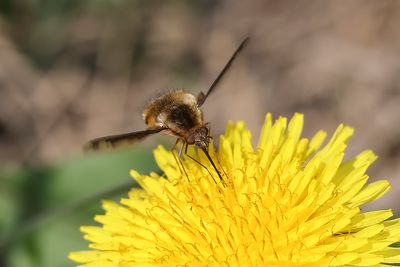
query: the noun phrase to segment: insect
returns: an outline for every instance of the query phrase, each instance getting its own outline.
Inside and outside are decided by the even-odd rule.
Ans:
[[[96,150],[109,147],[116,148],[134,143],[150,135],[161,132],[176,137],[177,140],[173,148],[180,142],[182,143],[179,153],[179,157],[181,157],[183,148],[187,156],[187,148],[189,144],[199,148],[204,152],[216,171],[220,179],[223,179],[208,152],[208,146],[211,140],[210,131],[203,118],[203,114],[201,107],[209,96],[217,86],[239,53],[247,44],[249,38],[245,38],[232,55],[206,93],[201,92],[197,97],[183,90],[177,90],[166,93],[158,97],[148,104],[143,113],[143,118],[148,128],[145,130],[97,138],[90,141],[84,146],[85,150]]]

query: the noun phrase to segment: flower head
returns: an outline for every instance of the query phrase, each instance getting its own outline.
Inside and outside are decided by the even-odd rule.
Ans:
[[[383,263],[400,262],[400,249],[389,246],[400,241],[400,219],[388,220],[392,215],[391,210],[364,212],[359,207],[382,196],[390,187],[387,181],[379,181],[367,184],[368,177],[365,173],[368,167],[377,157],[368,150],[347,161],[343,161],[346,143],[353,133],[353,129],[340,125],[328,143],[320,148],[326,136],[326,132],[320,131],[310,140],[301,137],[303,118],[302,114],[295,114],[288,124],[286,118],[279,118],[273,124],[270,113],[266,117],[257,148],[253,147],[250,133],[242,122],[228,124],[225,134],[221,136],[218,154],[210,147],[210,153],[223,177],[221,181],[210,163],[201,151],[192,150],[188,153],[204,166],[187,157],[178,162],[173,154],[162,147],[154,150],[156,161],[166,175],[162,176],[153,173],[148,176],[132,171],[132,175],[143,189],[131,189],[128,197],[119,204],[106,201],[103,206],[107,213],[94,219],[103,226],[86,226],[81,228],[90,244],[91,251],[70,253],[70,258],[87,266],[281,266],[379,266]]]

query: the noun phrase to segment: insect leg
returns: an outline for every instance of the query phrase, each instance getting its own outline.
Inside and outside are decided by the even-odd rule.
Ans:
[[[186,142],[182,140],[182,144],[179,151],[178,158],[181,159],[183,148],[185,145],[186,147],[186,151],[187,149],[187,143]]]
[[[207,170],[207,171],[212,178],[216,185],[217,183],[215,179],[212,174],[205,165],[200,162],[185,152],[185,155],[189,157],[190,159],[194,161],[202,167]]]
[[[190,182],[189,178],[184,166],[183,162],[181,160],[181,155],[183,147],[185,144],[186,143],[182,140],[178,138],[175,143],[171,150],[175,160],[177,162],[179,170],[180,170],[181,174],[184,173],[188,181]],[[179,152],[178,157],[176,156],[174,152],[176,151],[175,149],[177,145],[181,140],[183,142],[180,148]],[[182,171],[183,169],[183,173]]]
[[[181,139],[177,138],[175,143],[171,149],[171,151],[174,151],[176,147]]]
[[[217,182],[212,174],[206,166],[199,161],[194,158],[187,153],[188,145],[189,144],[185,143],[185,149],[184,154],[190,158],[190,159],[194,161],[202,167],[207,170],[207,171],[212,178],[215,184],[217,184]],[[216,169],[218,176],[219,176],[221,180],[222,181],[223,181],[221,176],[220,175],[220,173]],[[223,184],[224,186],[224,183]]]

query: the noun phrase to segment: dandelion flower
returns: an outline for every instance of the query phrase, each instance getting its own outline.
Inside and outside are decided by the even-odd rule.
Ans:
[[[141,185],[142,189],[132,189],[127,198],[121,200],[119,204],[107,201],[102,204],[106,214],[94,217],[102,226],[85,226],[81,228],[90,244],[90,251],[72,252],[69,257],[86,267],[143,266],[317,266],[382,266],[386,263],[400,262],[400,249],[390,246],[400,241],[400,219],[389,219],[393,215],[391,209],[363,212],[361,206],[382,196],[391,186],[386,180],[367,183],[366,169],[377,159],[372,151],[366,150],[350,160],[343,161],[347,141],[353,135],[353,129],[343,125],[339,126],[327,144],[321,147],[326,135],[323,131],[318,131],[312,139],[301,138],[303,116],[296,113],[287,125],[287,118],[279,118],[273,123],[270,113],[266,117],[257,147],[253,147],[250,133],[242,122],[228,124],[225,134],[221,136],[218,153],[210,145],[210,152],[223,177],[223,181],[213,178],[218,176],[202,152],[188,151],[191,155],[203,164],[207,169],[189,158],[182,159],[182,167],[171,152],[162,147],[155,149],[155,159],[165,175],[161,176],[154,173],[145,176],[131,170],[132,177]]]

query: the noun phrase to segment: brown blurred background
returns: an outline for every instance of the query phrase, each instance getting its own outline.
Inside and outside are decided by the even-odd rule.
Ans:
[[[221,134],[227,120],[243,119],[257,137],[266,112],[271,112],[275,118],[281,115],[290,116],[295,112],[305,113],[305,135],[309,137],[319,129],[325,129],[331,134],[341,121],[356,128],[356,134],[350,143],[347,158],[366,149],[373,149],[380,157],[369,171],[372,179],[389,179],[394,188],[381,201],[370,207],[400,209],[398,198],[400,191],[400,2],[395,0],[325,1],[226,1],[120,1],[36,0],[24,1],[0,0],[0,164],[5,168],[57,164],[81,154],[81,144],[94,137],[146,128],[141,118],[141,110],[150,98],[167,89],[184,88],[195,94],[206,90],[243,37],[251,36],[251,41],[221,85],[204,106],[206,120],[210,122],[214,138]],[[156,136],[149,141],[149,147],[154,147],[158,140]]]
[[[351,154],[370,147],[381,157],[372,171],[374,177],[385,177],[396,183],[400,178],[399,154],[400,144],[400,29],[400,3],[396,1],[327,1],[255,1],[245,5],[243,1],[202,1],[197,3],[181,1],[76,1],[68,0],[44,1],[20,1],[2,0],[0,24],[0,164],[18,165],[23,161],[53,163],[79,153],[82,145],[88,139],[102,135],[141,129],[145,127],[141,119],[141,109],[151,97],[167,89],[184,88],[195,94],[208,87],[239,42],[246,36],[251,36],[251,42],[218,89],[205,106],[206,119],[210,122],[215,137],[221,133],[227,120],[243,119],[253,131],[258,132],[266,112],[272,112],[275,117],[281,115],[290,116],[295,111],[305,113],[305,133],[309,136],[320,127],[332,132],[340,121],[355,127],[356,134],[350,148]]]

